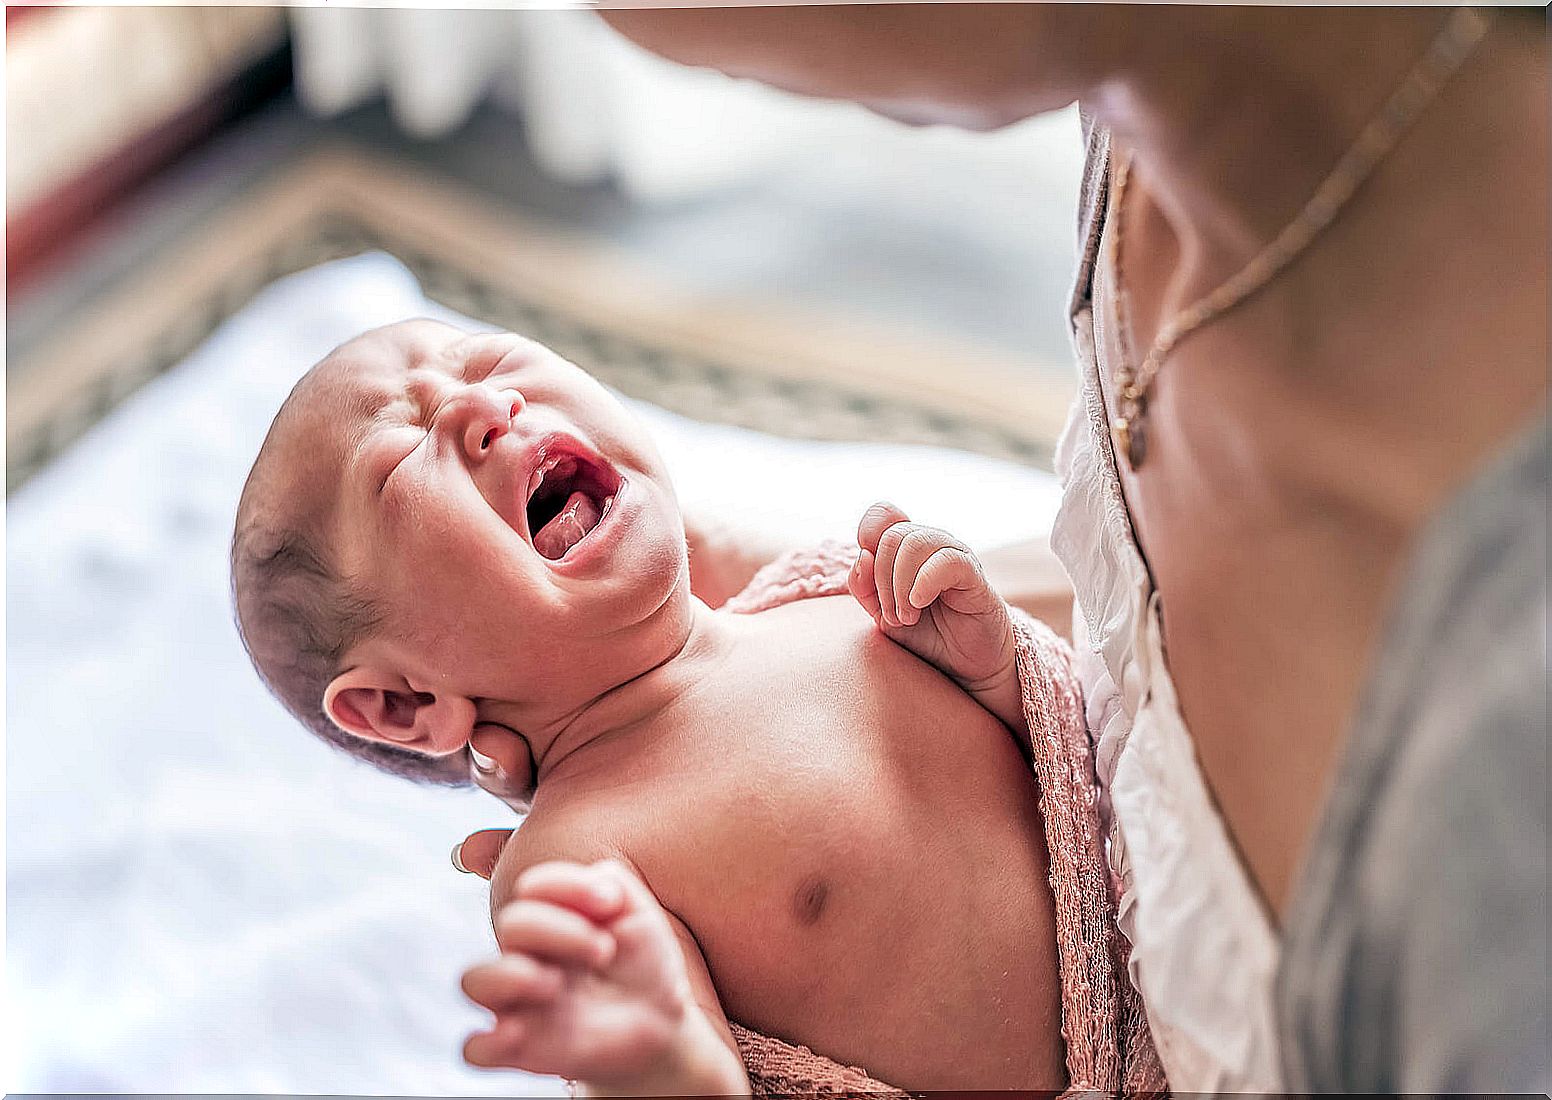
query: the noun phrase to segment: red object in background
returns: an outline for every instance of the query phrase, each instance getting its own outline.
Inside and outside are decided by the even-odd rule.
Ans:
[[[103,219],[105,215],[168,164],[228,124],[252,110],[287,87],[292,79],[289,40],[235,76],[215,85],[176,113],[131,136],[119,147],[18,211],[6,210],[6,294],[8,300],[46,270],[54,258],[65,255]],[[55,9],[45,6],[6,6],[6,29],[21,21],[50,16]]]
[[[173,118],[136,137],[133,141],[14,214],[7,210],[6,229],[7,299],[45,269],[50,259],[67,252],[104,214],[162,168],[215,130],[227,116],[226,108],[219,102],[203,101],[186,109]]]

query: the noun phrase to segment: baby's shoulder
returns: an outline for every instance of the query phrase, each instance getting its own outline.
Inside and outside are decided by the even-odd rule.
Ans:
[[[588,864],[612,858],[633,866],[630,815],[622,810],[611,810],[607,803],[594,804],[589,809],[565,800],[536,798],[535,805],[504,846],[491,878],[492,905],[499,905],[510,895],[518,877],[529,868],[542,863],[560,861]]]
[[[802,698],[814,703],[813,688],[850,686],[889,667],[893,643],[879,633],[870,617],[849,594],[805,598],[736,617],[740,621],[737,652],[724,666],[716,688],[725,713],[744,723],[750,721],[749,708],[764,709],[772,698]],[[779,720],[781,714],[768,714],[770,719]]]
[[[607,860],[625,865],[667,910],[680,919],[685,899],[682,870],[687,849],[686,838],[696,834],[683,817],[669,812],[638,796],[632,800],[584,798],[537,808],[512,835],[491,877],[490,901],[493,912],[515,896],[516,881],[529,868],[548,862],[563,862],[589,865]],[[697,868],[706,853],[700,852],[692,862]]]

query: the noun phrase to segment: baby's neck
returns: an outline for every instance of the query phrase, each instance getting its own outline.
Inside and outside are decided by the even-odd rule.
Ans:
[[[712,679],[734,643],[736,631],[730,617],[708,609],[699,599],[692,599],[689,626],[678,649],[661,662],[637,676],[610,689],[542,731],[527,734],[535,762],[536,782],[541,782],[576,752],[592,744],[646,727],[695,695],[700,688]]]

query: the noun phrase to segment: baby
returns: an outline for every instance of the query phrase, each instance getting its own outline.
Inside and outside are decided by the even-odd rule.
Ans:
[[[691,594],[685,537],[672,486],[643,428],[592,378],[532,341],[416,320],[369,332],[334,351],[300,382],[277,417],[242,494],[233,549],[234,598],[245,643],[265,683],[313,731],[382,767],[423,780],[467,782],[470,738],[498,733],[526,747],[537,783],[531,811],[504,850],[491,885],[500,958],[465,975],[465,992],[495,1013],[495,1025],[466,1044],[470,1062],[564,1075],[602,1093],[746,1093],[750,1087],[729,1020],[911,1089],[1060,1089],[1065,1079],[1053,904],[1018,674],[1012,620],[966,546],[883,505],[863,517],[854,565],[826,587],[822,570],[793,584],[819,594],[742,615],[709,608]]]

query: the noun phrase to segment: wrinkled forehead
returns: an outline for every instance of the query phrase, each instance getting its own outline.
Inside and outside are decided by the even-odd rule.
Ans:
[[[471,339],[470,334],[449,325],[429,320],[412,320],[369,331],[340,346],[311,370],[298,389],[298,396],[346,424],[370,420],[383,405],[403,392],[406,377],[410,371],[448,358],[450,351]]]
[[[292,498],[295,505],[325,503],[319,499],[381,410],[403,392],[408,371],[439,357],[469,335],[454,327],[429,320],[416,320],[371,330],[337,348],[305,374],[285,401],[271,428],[255,466],[255,484],[267,487],[266,497]]]

